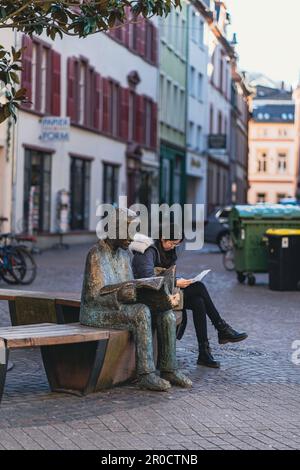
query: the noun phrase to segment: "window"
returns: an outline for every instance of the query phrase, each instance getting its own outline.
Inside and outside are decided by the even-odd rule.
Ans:
[[[151,142],[152,132],[151,134],[152,127],[152,101],[146,98],[145,99],[145,145],[150,148],[152,141]]]
[[[257,164],[257,170],[259,173],[263,173],[267,172],[267,154],[264,152],[263,152],[258,155]]]
[[[199,101],[202,101],[203,91],[203,74],[199,73],[198,74],[198,82],[197,97]]]
[[[196,42],[197,33],[196,22],[196,15],[195,11],[192,11],[191,26],[191,36],[193,41]]]
[[[199,22],[199,45],[202,46],[203,46],[204,42],[204,24],[203,20],[200,19]]]
[[[256,197],[257,203],[265,203],[266,201],[266,194],[264,193],[257,193],[257,196]]]
[[[202,128],[201,126],[197,126],[197,130],[196,145],[197,149],[200,150],[202,149]]]
[[[223,120],[222,113],[220,110],[218,113],[218,133],[221,134],[222,134],[222,130]]]
[[[51,187],[51,155],[43,152],[29,149],[25,149],[25,156],[24,181],[24,229],[30,233],[34,231],[47,232],[50,230]]]
[[[194,127],[195,127],[193,122],[189,122],[189,130],[188,141],[189,147],[194,147]]]
[[[134,92],[130,92],[129,97],[129,114],[128,121],[129,119],[128,126],[128,141],[132,141],[136,140],[135,132],[136,126],[136,96]]]
[[[181,39],[181,51],[180,51],[182,56],[185,56],[186,52],[186,34],[184,33],[186,28],[186,21],[184,20],[182,20],[181,25],[181,32],[182,30]]]
[[[181,117],[180,126],[180,130],[183,131],[184,131],[185,123],[185,115],[184,111],[185,107],[185,92],[186,91],[182,90],[180,92],[180,119]]]
[[[173,96],[173,119],[173,123],[174,127],[178,127],[180,123],[179,124],[178,115],[180,114],[179,103],[178,104],[179,96],[179,90],[177,85],[174,85]]]
[[[170,125],[171,119],[170,113],[168,113],[168,108],[170,105],[172,97],[171,82],[170,80],[167,80],[167,85],[166,102],[166,120]]]
[[[117,204],[118,200],[118,191],[119,171],[119,167],[115,165],[112,165],[104,163],[103,166],[103,203],[113,204]]]
[[[287,154],[282,152],[278,154],[277,167],[279,173],[285,173],[287,169]]]
[[[85,106],[86,108],[85,91],[87,86],[86,79],[87,68],[85,63],[80,62],[78,66],[79,68],[79,97],[78,102],[79,106],[78,119],[79,124],[83,125],[85,120]]]
[[[119,132],[119,98],[120,88],[118,84],[114,82],[110,82],[110,124],[111,134],[114,136],[118,136]]]
[[[281,200],[286,198],[286,194],[284,193],[278,193],[276,197],[277,199],[277,203],[280,203]]]
[[[223,60],[223,56],[221,55],[220,59],[220,63],[219,80],[219,88],[222,92],[223,90],[223,65],[224,67]]]
[[[133,49],[134,51],[138,51],[138,28],[139,26],[137,22],[137,19],[134,19],[134,21],[130,23],[130,42],[129,40],[130,48]]]
[[[175,17],[175,50],[177,51],[179,50],[180,40],[179,22],[179,14],[180,13],[176,12]]]
[[[153,37],[154,33],[153,28],[153,26],[150,21],[146,22],[146,34],[145,53],[145,58],[151,62],[153,57],[152,56],[152,51],[154,39]]]
[[[192,65],[190,68],[190,82],[189,84],[190,96],[195,96],[195,69]]]
[[[90,195],[90,183],[91,161],[86,159],[75,157],[71,157],[70,193],[71,195],[71,217],[70,226],[72,230],[88,230],[89,228]]]
[[[213,134],[214,132],[214,112],[213,105],[211,105],[210,108],[210,134]]]
[[[28,97],[30,102],[22,105],[22,108],[29,109],[43,114],[60,115],[60,80],[61,66],[60,55],[49,46],[36,39],[32,40],[28,37],[24,35],[22,38],[22,46],[24,50],[22,54],[22,75],[21,73],[22,88],[26,88]]]

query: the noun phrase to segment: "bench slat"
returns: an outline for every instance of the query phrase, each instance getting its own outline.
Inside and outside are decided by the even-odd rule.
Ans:
[[[5,340],[8,348],[19,348],[43,346],[49,345],[62,344],[79,343],[83,342],[96,341],[109,338],[109,330],[86,327],[77,323],[75,324],[62,325],[52,324],[43,324],[14,327],[0,328],[0,338]]]

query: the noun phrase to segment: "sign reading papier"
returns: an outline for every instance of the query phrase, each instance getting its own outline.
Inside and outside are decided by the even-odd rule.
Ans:
[[[57,141],[61,142],[69,140],[70,122],[70,117],[53,117],[49,116],[41,119],[41,131],[40,140],[45,141],[52,142]]]

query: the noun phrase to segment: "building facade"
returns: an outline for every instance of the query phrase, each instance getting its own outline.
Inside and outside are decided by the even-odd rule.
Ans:
[[[94,237],[97,222],[96,209],[101,202],[117,203],[120,195],[128,195],[128,204],[142,202],[148,205],[158,200],[159,172],[157,129],[158,67],[158,39],[156,21],[140,20],[111,31],[83,39],[65,37],[63,41],[57,40],[53,42],[45,37],[32,39],[20,34],[8,36],[1,33],[0,42],[17,47],[26,47],[23,54],[22,86],[27,87],[30,103],[25,105],[19,113],[17,126],[6,123],[1,128],[0,176],[8,184],[1,201],[0,214],[11,218],[7,228],[19,231],[31,231],[39,234],[40,245],[49,244],[61,230],[63,217],[67,218],[63,224],[68,240],[86,240],[90,235]],[[70,117],[69,140],[44,139],[40,120],[47,116],[61,118]],[[11,142],[7,146],[8,134]]]
[[[231,125],[231,61],[235,60],[235,54],[234,50],[226,38],[227,32],[227,26],[229,22],[229,16],[224,2],[215,2],[215,10],[213,19],[210,23],[209,42],[209,51],[208,74],[209,78],[208,93],[208,113],[206,118],[207,130],[207,149],[208,162],[207,185],[207,207],[209,212],[217,206],[221,206],[227,204],[230,200],[230,147]]]
[[[186,180],[185,176],[186,168],[186,96],[187,66],[188,24],[187,5],[183,2],[181,11],[173,9],[167,17],[159,20],[160,28],[160,56],[159,67],[160,71],[159,84],[160,97],[159,106],[159,115],[160,125],[159,129],[160,143],[160,201],[167,204],[184,203],[186,199]]]
[[[206,138],[205,134],[206,128],[206,121],[208,101],[208,74],[207,76],[208,54],[209,26],[201,10],[198,9],[196,4],[189,4],[187,12],[189,28],[188,47],[187,88],[187,117],[186,130],[187,128],[186,141],[186,202],[190,204],[206,204],[207,183],[207,171]],[[209,2],[200,2],[203,7],[207,7]]]
[[[248,202],[252,204],[259,202],[277,203],[280,199],[288,197],[295,197],[297,184],[297,162],[298,164],[296,145],[295,114],[295,106],[291,92],[284,89],[278,89],[265,86],[257,85],[255,96],[252,103],[252,117],[249,124],[249,183]]]
[[[232,70],[231,95],[231,117],[230,150],[230,169],[229,192],[229,199],[228,201],[231,205],[236,203],[241,204],[247,203],[248,187],[248,157],[249,153],[248,136],[249,110],[249,101],[251,93],[246,85],[244,77],[237,69],[236,63],[232,63]]]

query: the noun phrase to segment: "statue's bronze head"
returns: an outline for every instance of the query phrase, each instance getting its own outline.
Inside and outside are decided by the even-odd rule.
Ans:
[[[108,242],[115,248],[119,247],[125,250],[127,250],[129,246],[132,241],[132,237],[130,235],[130,231],[129,229],[131,224],[139,221],[137,214],[133,211],[126,208],[116,208],[114,219],[111,223],[115,223],[116,228],[115,232],[116,234],[116,238],[107,238]]]

